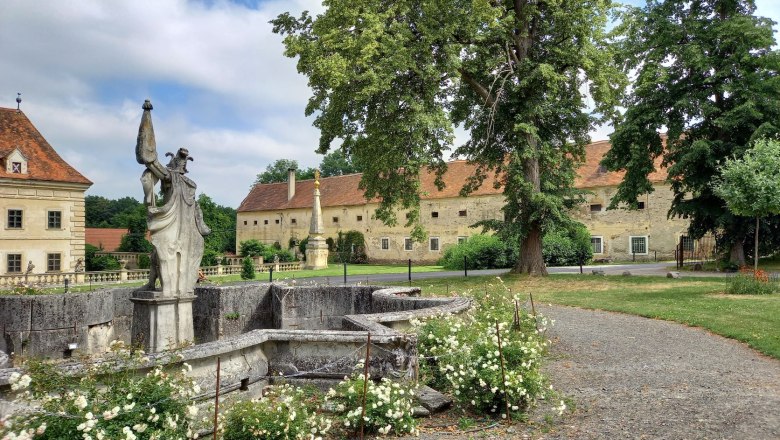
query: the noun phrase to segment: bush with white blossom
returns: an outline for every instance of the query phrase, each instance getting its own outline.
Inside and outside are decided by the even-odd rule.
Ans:
[[[186,374],[190,368],[187,364],[177,363],[156,366],[145,375],[138,374],[133,367],[142,365],[147,359],[143,358],[143,353],[126,349],[123,344],[114,342],[107,361],[89,366],[81,377],[69,375],[51,363],[31,360],[26,363],[24,374],[14,373],[10,379],[12,389],[16,394],[15,399],[24,409],[0,420],[0,440],[36,439],[51,440],[77,439],[82,440],[141,440],[198,438],[193,426],[198,408],[191,403],[191,399],[200,389]],[[120,372],[113,369],[118,363],[124,367]]]
[[[549,323],[542,317],[534,316],[519,308],[515,317],[515,302],[520,299],[510,295],[499,279],[499,284],[486,286],[484,292],[471,293],[476,303],[469,312],[458,315],[450,315],[413,323],[417,331],[422,379],[434,388],[451,393],[458,402],[477,412],[504,416],[508,405],[511,413],[523,413],[536,399],[545,398],[549,390],[545,376],[540,371],[542,359],[549,346],[543,335],[544,327]],[[499,349],[499,333],[501,340],[501,353]],[[501,366],[502,356],[504,368],[503,375]]]
[[[309,439],[313,440],[323,438],[331,430],[332,420],[316,412],[320,398],[314,393],[309,393],[300,388],[287,384],[271,387],[262,398],[249,401],[239,401],[234,404],[225,412],[222,427],[223,433],[222,440],[251,440],[255,439],[276,440]]]
[[[416,421],[412,416],[412,405],[414,398],[414,388],[411,384],[401,383],[384,378],[377,383],[369,379],[366,390],[365,408],[365,415],[363,416],[363,401],[364,379],[361,373],[356,372],[339,383],[335,389],[329,390],[326,399],[335,410],[343,428],[348,433],[360,432],[360,420],[362,415],[364,432],[385,435],[393,434],[397,435],[417,432]],[[363,367],[359,365],[356,371]]]

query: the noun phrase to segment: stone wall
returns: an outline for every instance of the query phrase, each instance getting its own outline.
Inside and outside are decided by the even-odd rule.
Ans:
[[[271,284],[252,282],[226,286],[211,286],[197,287],[195,291],[196,299],[193,304],[193,313],[195,338],[198,343],[210,342],[231,337],[257,329],[275,328],[273,323],[271,301]]]

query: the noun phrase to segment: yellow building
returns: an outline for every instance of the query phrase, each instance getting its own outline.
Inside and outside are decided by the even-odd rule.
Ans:
[[[62,159],[37,130],[23,112],[13,109],[0,108],[0,212],[2,223],[0,227],[0,275],[25,273],[32,263],[32,273],[59,272],[74,271],[79,259],[84,257],[85,219],[84,194],[92,183]]]
[[[435,262],[441,257],[444,249],[482,230],[469,227],[480,220],[501,219],[504,200],[501,188],[495,189],[490,179],[468,197],[461,197],[457,194],[475,168],[464,161],[456,161],[448,163],[448,170],[443,177],[446,186],[440,192],[433,183],[433,175],[422,173],[421,217],[429,235],[426,243],[411,242],[409,229],[404,227],[403,214],[399,215],[399,226],[390,227],[372,218],[378,203],[366,201],[358,187],[361,174],[321,178],[321,201],[326,237],[336,237],[339,231],[357,230],[363,233],[366,240],[366,254],[372,262],[396,262],[411,259],[416,262]],[[607,141],[592,143],[586,147],[586,161],[578,171],[577,187],[591,192],[586,203],[573,216],[586,225],[591,233],[595,259],[632,259],[673,258],[676,244],[689,225],[686,220],[666,218],[673,197],[669,185],[665,183],[666,173],[662,170],[649,176],[657,190],[645,198],[639,210],[605,210],[622,177],[621,173],[606,172],[598,164],[610,146]],[[237,244],[248,239],[257,239],[268,244],[278,242],[284,249],[293,241],[304,239],[308,234],[314,189],[313,180],[296,182],[292,172],[287,182],[255,185],[237,210]]]

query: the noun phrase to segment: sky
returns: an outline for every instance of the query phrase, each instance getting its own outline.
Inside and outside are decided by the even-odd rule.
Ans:
[[[271,32],[270,20],[283,12],[323,11],[318,0],[210,0],[196,1],[174,0],[2,0],[0,7],[0,107],[15,108],[17,93],[22,93],[21,109],[60,155],[94,183],[87,193],[114,199],[127,196],[141,200],[143,194],[139,179],[144,168],[135,161],[134,150],[144,99],[150,99],[155,107],[152,113],[159,156],[186,146],[195,160],[188,167],[189,175],[198,185],[198,193],[205,193],[219,204],[236,208],[247,194],[256,176],[277,159],[294,159],[303,167],[316,167],[323,157],[315,153],[319,134],[303,111],[310,94],[305,77],[296,73],[295,60],[283,56],[282,38]],[[776,0],[756,0],[758,14],[780,22],[780,2]],[[605,139],[611,130],[607,126],[591,133],[593,140]],[[630,0],[626,3],[643,4],[643,0]]]

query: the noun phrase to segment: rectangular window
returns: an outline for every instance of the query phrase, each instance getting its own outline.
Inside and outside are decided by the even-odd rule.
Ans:
[[[268,225],[268,220],[266,220],[268,219],[264,220],[264,225]]]
[[[12,173],[22,173],[22,163],[20,162],[12,162]]]
[[[381,238],[381,249],[384,250],[389,250],[389,238],[384,237],[386,238]]]
[[[48,211],[48,220],[47,224],[49,229],[60,229],[61,227],[62,211]]]
[[[603,252],[603,238],[600,236],[591,236],[591,242],[592,250],[593,254],[602,254]]]
[[[257,225],[258,223],[258,221],[256,220],[254,220],[254,225]],[[246,225],[246,222],[245,223]]]
[[[431,237],[429,241],[429,250],[432,251],[439,251],[439,238],[437,237]]]
[[[404,250],[407,251],[412,251],[413,249],[413,242],[411,238],[407,237],[408,238],[404,238]]]
[[[361,215],[357,215],[357,221],[361,221],[363,220],[363,216]]]
[[[280,224],[280,219],[275,219],[275,224]]]
[[[648,252],[648,240],[647,236],[629,236],[630,244],[630,250],[631,254],[635,254],[646,255]]]
[[[460,210],[458,213],[459,217],[466,217],[467,215],[467,210]]]
[[[7,218],[7,227],[11,228],[22,229],[23,212],[22,210],[10,209],[6,212],[8,213]]]
[[[339,221],[339,217],[332,217],[332,222],[334,223],[338,223]]]
[[[645,202],[638,202],[638,209],[642,210],[645,209]]]
[[[681,237],[681,241],[683,249],[686,252],[693,252],[694,250],[694,241],[691,237],[684,235],[682,236]]]
[[[22,270],[22,254],[7,254],[7,273],[20,273]]]
[[[591,204],[590,207],[590,212],[601,212],[602,210],[602,205],[600,204]]]
[[[47,254],[47,271],[51,272],[56,271],[61,271],[61,254],[57,253],[53,253],[51,254]]]
[[[297,224],[297,219],[293,218],[291,220],[291,224]]]
[[[437,211],[433,211],[432,213],[431,211],[431,217],[434,218],[438,218],[439,214]]]
[[[244,225],[247,225],[247,221],[245,219],[243,222]],[[256,225],[256,222],[255,223]]]
[[[465,236],[458,236],[457,239],[457,243],[459,244],[463,243],[467,241],[467,237]]]

